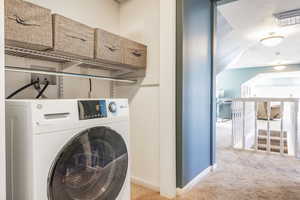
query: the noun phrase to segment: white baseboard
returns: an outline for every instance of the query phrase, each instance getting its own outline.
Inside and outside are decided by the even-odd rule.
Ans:
[[[142,186],[151,190],[159,192],[160,191],[160,187],[152,183],[150,183],[146,181],[136,177],[131,177],[131,183]]]
[[[217,163],[215,163],[212,167],[212,172],[214,172],[217,168]]]
[[[192,180],[184,187],[182,188],[177,188],[176,191],[177,195],[181,195],[189,191],[196,185],[205,177],[210,173],[214,171],[216,169],[217,165],[215,164],[212,166],[210,166],[204,170]]]

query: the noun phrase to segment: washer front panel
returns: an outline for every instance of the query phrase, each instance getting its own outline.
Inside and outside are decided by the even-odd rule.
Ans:
[[[128,152],[125,142],[120,134],[109,128],[105,127],[95,127],[84,131],[79,134],[68,143],[62,150],[57,157],[50,171],[48,181],[48,195],[51,200],[115,200],[119,194],[125,182],[128,166]]]

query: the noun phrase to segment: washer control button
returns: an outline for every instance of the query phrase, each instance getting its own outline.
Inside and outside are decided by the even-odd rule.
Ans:
[[[111,113],[115,113],[117,110],[117,106],[115,102],[110,102],[109,106],[109,110]]]
[[[41,110],[43,107],[43,105],[41,104],[37,104],[37,109]]]

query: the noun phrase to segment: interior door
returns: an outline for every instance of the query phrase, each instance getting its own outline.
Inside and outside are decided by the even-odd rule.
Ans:
[[[80,133],[67,143],[57,156],[50,171],[48,181],[48,196],[50,200],[115,200],[119,194],[125,182],[128,166],[128,153],[126,144],[121,135],[107,127],[93,127],[95,128],[88,129]]]

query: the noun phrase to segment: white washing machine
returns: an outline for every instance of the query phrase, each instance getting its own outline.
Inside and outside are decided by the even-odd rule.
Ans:
[[[126,200],[130,200],[129,144],[129,111],[127,99],[89,99],[87,100],[6,100],[7,168],[8,200]]]

